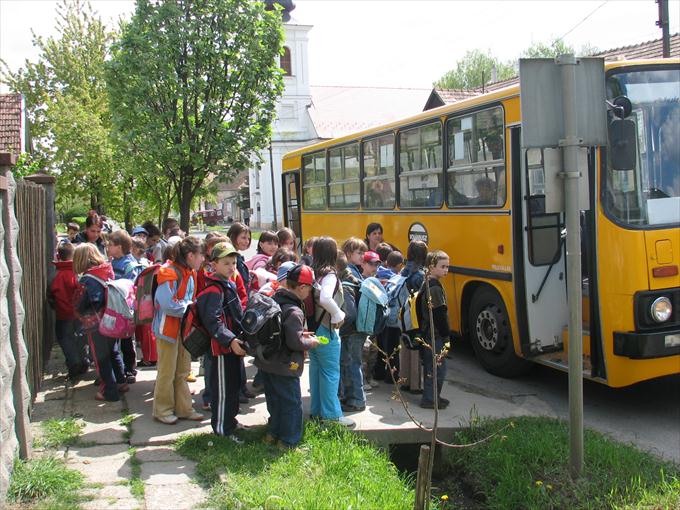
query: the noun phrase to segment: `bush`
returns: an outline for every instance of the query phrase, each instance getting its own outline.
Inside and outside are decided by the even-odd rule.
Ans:
[[[26,461],[16,460],[7,496],[9,501],[19,503],[29,503],[41,501],[46,503],[45,508],[74,508],[79,501],[78,490],[83,485],[83,474],[67,468],[62,460],[52,457],[43,457]]]

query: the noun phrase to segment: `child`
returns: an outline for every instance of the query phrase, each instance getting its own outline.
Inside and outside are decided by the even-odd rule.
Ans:
[[[341,371],[341,409],[345,412],[356,412],[365,410],[366,397],[364,391],[364,375],[362,371],[362,349],[367,336],[356,331],[355,322],[348,324],[346,320],[340,330],[341,340],[341,353],[340,357]],[[336,264],[338,277],[342,283],[343,290],[348,292],[344,295],[349,299],[354,299],[355,307],[359,296],[360,281],[349,268],[347,258],[343,251],[339,249]]]
[[[77,234],[72,241],[74,244],[89,243],[94,243],[102,255],[105,255],[106,251],[104,241],[102,237],[103,221],[102,219],[95,210],[90,210],[85,223],[85,230]]]
[[[274,300],[280,305],[282,312],[282,328],[285,346],[268,360],[255,359],[255,364],[260,370],[263,379],[267,409],[270,415],[268,422],[268,433],[264,440],[269,443],[277,442],[281,448],[294,448],[301,440],[303,429],[303,414],[300,381],[304,366],[304,352],[317,347],[320,341],[309,332],[304,332],[304,321],[303,302],[310,294],[314,280],[314,273],[310,267],[298,264],[289,269],[283,284],[275,293]]]
[[[420,324],[424,339],[430,347],[425,346],[420,350],[424,375],[423,392],[420,407],[433,410],[437,397],[439,410],[445,408],[449,405],[449,400],[439,396],[442,389],[446,373],[446,359],[443,355],[438,362],[436,372],[437,378],[436,397],[433,383],[432,370],[433,355],[438,356],[444,350],[444,344],[448,342],[451,334],[448,319],[446,295],[440,281],[448,274],[449,264],[449,257],[445,252],[437,250],[428,254],[426,264],[430,272],[428,280],[432,307],[432,324],[430,318],[425,286],[422,287],[417,300],[418,319]],[[434,331],[434,347],[432,343],[432,331]]]
[[[229,242],[219,242],[213,248],[211,253],[214,272],[206,276],[206,287],[197,297],[197,308],[200,319],[211,337],[210,404],[212,411],[211,424],[214,434],[228,437],[238,444],[244,442],[233,434],[239,425],[236,419],[239,409],[239,394],[242,383],[240,365],[245,352],[242,341],[237,338],[238,328],[243,312],[234,281],[237,270],[237,251]]]
[[[380,264],[380,258],[376,252],[370,251],[366,251],[363,256],[362,273],[363,278],[373,277],[376,275],[378,268]]]
[[[72,222],[67,224],[67,237],[69,242],[73,243],[80,230],[79,224]]]
[[[124,230],[118,230],[108,236],[107,252],[111,259],[111,263],[114,273],[116,279],[126,279],[134,281],[144,267],[137,262],[131,254],[132,241],[128,233]],[[136,382],[136,348],[132,337],[120,339],[120,344],[124,362],[127,383],[131,384]]]
[[[314,242],[319,238],[317,237],[309,237],[304,244],[303,255],[300,262],[305,265],[311,266],[313,262],[313,257],[312,250]]]
[[[336,421],[348,427],[355,427],[354,421],[343,416],[338,396],[340,377],[340,340],[338,332],[346,316],[341,309],[342,293],[336,273],[337,245],[334,239],[327,237],[319,237],[313,245],[314,263],[313,268],[320,291],[314,293],[315,319],[320,323],[316,330],[316,335],[328,338],[329,342],[321,348],[310,351],[310,373],[311,415],[325,420]]]
[[[74,296],[78,286],[77,276],[73,271],[73,261],[74,245],[69,242],[64,242],[58,248],[58,260],[54,262],[57,273],[50,286],[51,297],[53,301],[56,314],[55,333],[56,339],[63,351],[68,372],[68,378],[73,381],[88,371],[88,364],[81,346],[75,335],[75,323]]]
[[[75,250],[73,260],[73,272],[82,275],[79,280],[81,287],[76,297],[76,310],[88,340],[91,353],[94,358],[100,382],[98,391],[95,396],[95,400],[118,401],[120,392],[126,392],[129,388],[125,380],[124,368],[119,349],[118,342],[102,336],[98,331],[98,323],[106,302],[106,289],[99,281],[114,280],[114,275],[111,265],[106,260],[95,245],[91,243],[81,243]]]
[[[361,265],[362,265],[364,253],[368,251],[366,244],[360,239],[355,237],[351,237],[344,242],[342,246],[342,250],[346,255],[348,262],[348,267],[354,276],[359,280],[363,280]]]
[[[278,244],[279,248],[285,248],[291,251],[295,252],[297,249],[297,240],[295,234],[292,229],[285,227],[277,231],[277,235],[279,243]]]
[[[175,424],[179,418],[198,421],[203,420],[203,415],[193,409],[190,391],[186,380],[191,368],[191,358],[189,352],[181,346],[179,339],[181,320],[188,306],[194,298],[196,285],[196,270],[202,265],[203,257],[200,241],[196,237],[189,236],[176,243],[172,248],[171,261],[159,269],[156,277],[158,285],[154,299],[155,307],[153,330],[157,340],[158,360],[157,366],[158,370],[154,393],[153,416],[159,422],[170,425]]]
[[[145,324],[135,326],[135,343],[141,346],[142,359],[137,365],[146,367],[155,366],[157,359],[156,341],[152,329],[151,324]],[[149,267],[150,263],[146,257],[147,251],[147,246],[145,241],[138,237],[133,237],[131,241],[131,254],[140,268],[140,273],[144,268]]]
[[[379,266],[376,275],[384,285],[392,277],[400,273],[404,262],[403,255],[398,251],[391,251],[387,256],[383,265]]]
[[[263,231],[260,235],[257,248],[257,254],[247,261],[246,264],[250,271],[254,271],[261,267],[265,267],[278,248],[279,246],[279,242],[277,234],[271,231]]]
[[[250,273],[245,261],[244,257],[241,252],[243,252],[249,249],[251,242],[251,232],[248,226],[239,222],[233,222],[227,233],[227,236],[231,242],[231,243],[239,252],[237,255],[237,269],[242,279],[246,289],[250,289]]]

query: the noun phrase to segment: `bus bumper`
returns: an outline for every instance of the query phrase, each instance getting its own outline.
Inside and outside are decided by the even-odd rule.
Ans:
[[[633,359],[645,359],[665,357],[680,354],[680,329],[654,333],[614,332],[614,355],[623,356]]]

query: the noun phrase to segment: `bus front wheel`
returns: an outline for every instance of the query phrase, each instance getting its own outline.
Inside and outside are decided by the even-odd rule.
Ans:
[[[515,354],[510,321],[503,301],[495,291],[489,288],[482,288],[476,292],[472,299],[469,311],[469,336],[477,358],[484,369],[495,375],[503,377],[514,377],[526,373],[532,365]]]

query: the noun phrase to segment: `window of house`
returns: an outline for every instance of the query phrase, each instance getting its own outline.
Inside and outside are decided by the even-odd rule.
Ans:
[[[320,210],[326,208],[326,168],[325,153],[321,152],[316,154],[308,155],[303,157],[303,196],[305,209],[310,210]]]
[[[328,150],[329,158],[329,174],[330,178],[329,191],[329,204],[330,208],[340,208],[344,209],[357,208],[360,202],[359,159],[359,147],[357,143],[342,147]]]
[[[395,174],[394,141],[393,135],[387,135],[363,142],[363,162],[364,176],[363,180],[364,192],[364,207],[372,209],[392,209],[395,205]]]
[[[506,193],[503,117],[502,107],[496,107],[491,109],[452,119],[447,122],[449,166],[447,170],[447,199],[449,206],[501,206],[505,203]]]
[[[283,70],[285,76],[292,76],[292,67],[291,52],[289,47],[285,46],[283,48],[283,53],[280,58],[280,66]]]
[[[400,172],[400,207],[404,208],[417,207],[441,207],[443,198],[442,169],[442,128],[440,122],[430,124],[399,132],[400,142]]]

